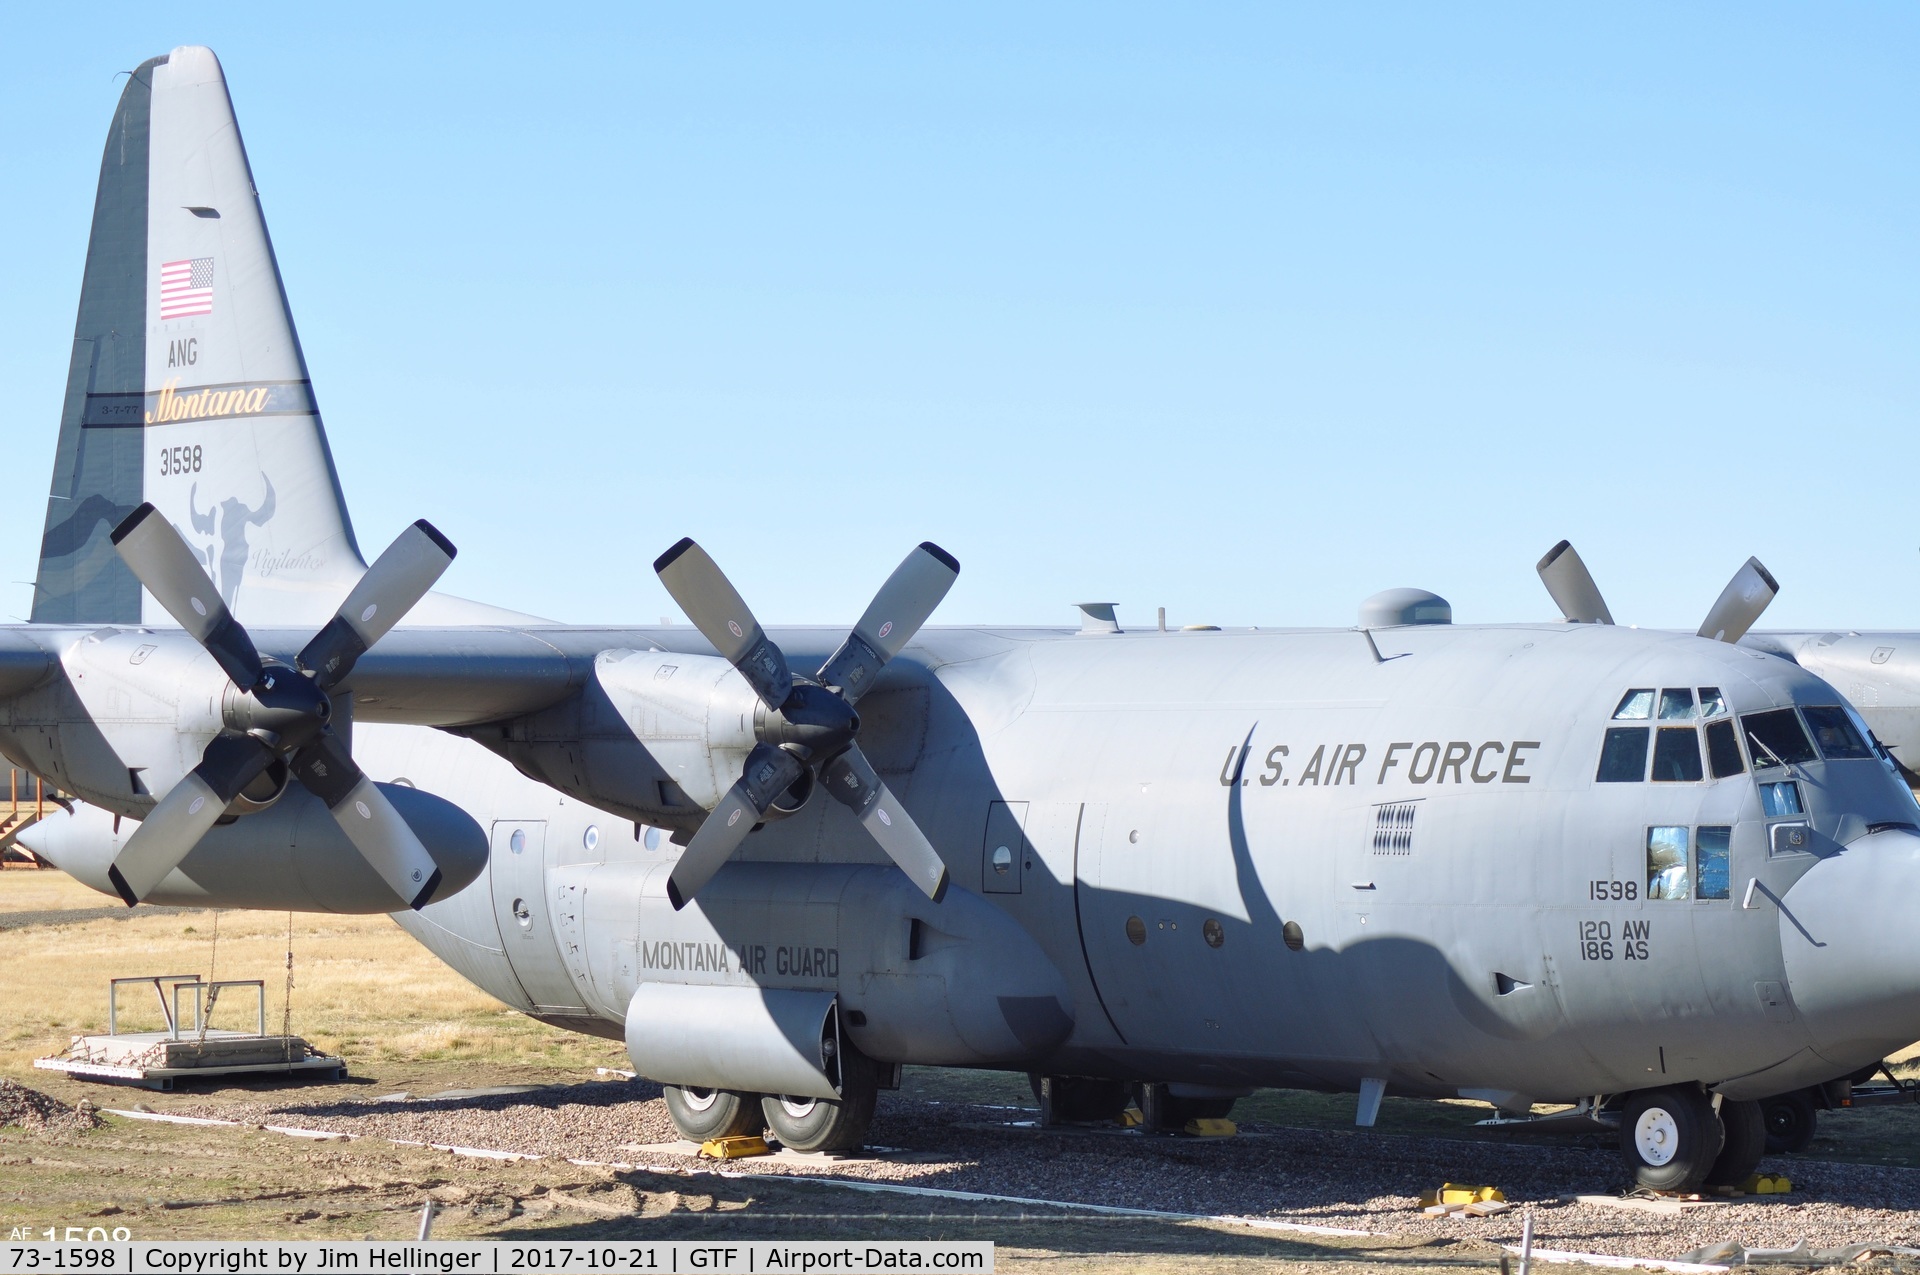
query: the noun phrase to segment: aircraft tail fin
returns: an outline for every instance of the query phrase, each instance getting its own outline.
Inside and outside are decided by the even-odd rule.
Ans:
[[[220,65],[206,48],[182,47],[137,68],[121,96],[103,156],[31,619],[36,622],[111,623],[168,622],[111,548],[108,532],[144,500],[160,508],[199,553],[228,605],[245,623],[322,623],[365,567],[354,537]]]

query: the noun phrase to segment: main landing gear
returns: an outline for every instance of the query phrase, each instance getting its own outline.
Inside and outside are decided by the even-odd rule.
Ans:
[[[683,1138],[696,1142],[722,1137],[758,1135],[766,1130],[786,1149],[806,1153],[844,1153],[859,1149],[865,1142],[876,1107],[881,1067],[842,1041],[840,1097],[832,1099],[790,1095],[760,1095],[694,1087],[664,1086],[664,1096],[670,1119]]]
[[[1231,1096],[1193,1096],[1173,1094],[1166,1083],[1149,1084],[1090,1077],[1062,1076],[1029,1073],[1030,1086],[1041,1108],[1041,1123],[1046,1126],[1061,1124],[1107,1124],[1119,1120],[1130,1105],[1140,1107],[1147,1129],[1157,1132],[1178,1132],[1195,1119],[1227,1119],[1237,1099]]]
[[[1735,1186],[1752,1176],[1766,1148],[1766,1124],[1759,1103],[1722,1100],[1716,1105],[1712,1096],[1698,1086],[1674,1086],[1629,1094],[1623,1104],[1620,1137],[1621,1154],[1637,1185],[1655,1190],[1689,1192],[1704,1186]]]

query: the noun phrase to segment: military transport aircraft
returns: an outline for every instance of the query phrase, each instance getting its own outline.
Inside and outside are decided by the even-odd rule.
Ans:
[[[209,50],[182,47],[135,70],[116,110],[102,167],[32,624],[0,630],[0,753],[88,804],[32,832],[32,846],[82,880],[132,901],[391,913],[480,987],[546,1022],[625,1040],[638,1073],[665,1084],[675,1123],[692,1138],[764,1128],[801,1150],[855,1146],[901,1064],[1016,1068],[1040,1075],[1055,1114],[1110,1115],[1137,1082],[1161,1119],[1219,1112],[1258,1085],[1357,1091],[1368,1124],[1383,1092],[1483,1098],[1511,1111],[1562,1100],[1620,1128],[1624,1160],[1651,1187],[1740,1181],[1761,1155],[1760,1098],[1847,1074],[1920,1036],[1920,939],[1895,909],[1920,886],[1920,807],[1834,687],[1779,655],[1737,644],[1765,601],[1744,573],[1696,636],[1584,623],[1458,626],[1435,595],[1399,590],[1368,599],[1355,629],[1124,632],[1109,608],[1088,607],[1078,629],[922,628],[959,569],[944,549],[913,548],[852,630],[763,629],[711,557],[682,540],[654,565],[695,627],[560,626],[426,592],[454,551],[421,523],[366,568],[354,542],[219,65]]]

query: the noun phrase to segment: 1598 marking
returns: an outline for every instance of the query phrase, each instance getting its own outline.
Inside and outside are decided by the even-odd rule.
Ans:
[[[1597,901],[1633,901],[1637,899],[1638,889],[1637,882],[1632,880],[1591,880],[1589,884],[1589,899]]]

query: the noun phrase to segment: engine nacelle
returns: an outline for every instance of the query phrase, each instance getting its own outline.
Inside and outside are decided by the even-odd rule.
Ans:
[[[609,699],[640,742],[693,803],[711,811],[740,776],[748,753],[756,745],[755,714],[762,707],[756,693],[732,665],[719,657],[655,651],[642,652],[604,651],[595,660],[595,675]]]
[[[617,1022],[638,1006],[695,1008],[672,1028],[676,1056],[737,1057],[758,1066],[807,1054],[800,1034],[771,1010],[730,1012],[728,1004],[758,1005],[763,990],[817,993],[837,1002],[839,1030],[865,1054],[884,1062],[977,1066],[1032,1065],[1065,1042],[1073,1028],[1071,992],[1042,949],[1011,917],[979,896],[956,887],[934,904],[892,865],[729,863],[685,910],[675,912],[664,893],[670,863],[619,862],[563,868],[549,877],[563,940],[582,955],[567,968],[589,1005]],[[648,1078],[691,1084],[743,1085],[741,1076],[723,1069],[705,1077],[678,1073]],[[637,995],[649,983],[704,990],[675,993],[686,1000]],[[626,1024],[630,1042],[648,1037],[654,1024]],[[658,1065],[657,1050],[637,1047],[634,1061]]]
[[[271,807],[230,824],[214,827],[144,901],[157,904],[363,914],[396,912],[407,907],[359,853],[321,801],[296,785]],[[139,823],[81,804],[71,812],[55,812],[23,831],[17,840],[34,853],[103,894],[116,895],[106,871]],[[478,823],[460,807],[432,794],[401,785],[379,784],[381,790],[420,840],[443,875],[442,896],[451,896],[478,878],[488,862],[488,840]]]
[[[61,659],[70,687],[127,772],[119,776],[87,776],[99,791],[161,796],[197,765],[206,746],[223,727],[223,699],[233,684],[211,655],[183,633],[124,630],[90,634],[63,651]]]

